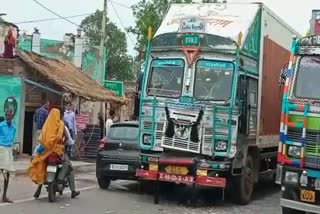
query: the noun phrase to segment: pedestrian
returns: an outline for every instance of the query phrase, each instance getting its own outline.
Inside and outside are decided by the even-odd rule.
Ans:
[[[6,109],[5,114],[5,121],[1,122],[0,125],[0,170],[2,173],[4,177],[4,188],[2,198],[2,202],[9,203],[14,203],[7,197],[8,185],[9,187],[10,174],[14,172],[15,172],[15,170],[13,160],[13,152],[12,154],[13,147],[14,137],[15,139],[16,128],[14,124],[12,124],[13,110],[11,109]]]
[[[67,103],[65,107],[66,111],[65,109],[63,120],[64,118],[64,122],[66,122],[70,132],[70,134],[73,140],[75,139],[76,133],[77,132],[76,127],[76,120],[75,111],[74,113],[72,105],[71,103]]]
[[[39,141],[38,140],[41,133],[43,127],[49,114],[50,110],[50,101],[46,101],[46,103],[42,106],[36,110],[33,118],[35,134],[33,138],[32,148],[32,152],[35,148],[39,143]]]
[[[13,58],[14,54],[13,51],[16,46],[16,38],[15,38],[13,33],[13,29],[10,27],[8,31],[8,33],[5,38],[4,41],[4,48],[5,46],[3,57],[6,58]]]
[[[104,120],[103,116],[101,112],[99,112],[98,116],[100,131],[100,138],[101,140],[104,136],[104,129],[105,131],[104,127],[105,123],[104,125]]]
[[[115,111],[111,109],[109,112],[109,117],[106,122],[106,135],[108,135],[108,130],[109,132],[110,126],[114,123],[115,115]]]

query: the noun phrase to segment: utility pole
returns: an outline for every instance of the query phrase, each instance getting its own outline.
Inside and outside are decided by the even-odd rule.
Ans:
[[[102,83],[102,73],[103,69],[102,65],[104,52],[104,44],[106,36],[106,25],[107,7],[107,0],[103,0],[104,2],[104,4],[102,14],[103,14],[102,17],[101,35],[100,47],[99,54],[99,58],[98,77],[98,81]]]
[[[103,0],[104,2],[104,4],[102,14],[102,20],[101,33],[101,37],[99,54],[99,58],[98,75],[98,80],[100,84],[103,84],[102,76],[103,66],[103,61],[104,51],[104,44],[106,36],[106,26],[107,8],[107,0]],[[106,120],[105,118],[106,114],[105,113],[105,106],[104,102],[101,102],[100,105],[100,113],[103,119],[104,124]],[[105,131],[103,130],[102,130],[103,132]]]

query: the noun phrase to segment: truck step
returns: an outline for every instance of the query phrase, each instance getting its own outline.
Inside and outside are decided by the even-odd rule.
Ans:
[[[215,124],[217,126],[229,126],[230,124],[229,123],[221,122],[216,121]]]

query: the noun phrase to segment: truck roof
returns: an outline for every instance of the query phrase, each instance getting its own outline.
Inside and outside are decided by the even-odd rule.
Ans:
[[[200,4],[172,4],[169,9],[164,19],[156,33],[155,37],[162,34],[171,33],[176,33],[181,32],[181,20],[194,17],[201,20],[204,20],[205,26],[203,31],[198,33],[210,34],[228,38],[237,42],[239,33],[242,32],[243,38],[247,38],[246,37],[252,24],[253,23],[258,12],[261,4],[259,3],[218,3],[204,4],[198,3]]]

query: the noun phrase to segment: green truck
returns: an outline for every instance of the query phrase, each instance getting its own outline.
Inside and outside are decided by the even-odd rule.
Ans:
[[[280,138],[278,154],[278,162],[276,183],[281,184],[282,190],[281,205],[283,214],[294,213],[304,213],[308,212],[315,213],[320,213],[320,95],[319,91],[320,69],[320,10],[314,10],[312,14],[311,27],[310,35],[300,39],[294,38],[292,42],[292,50],[289,65],[282,70],[281,81],[284,88],[281,117]]]
[[[262,3],[237,4],[221,3],[209,3],[205,4],[172,4],[153,39],[149,38],[140,98],[139,139],[141,165],[135,173],[140,180],[152,180],[155,187],[154,202],[159,203],[159,183],[179,183],[211,187],[221,189],[223,199],[225,190],[231,189],[236,203],[245,204],[250,202],[254,185],[258,180],[260,175],[275,175],[277,164],[278,139],[281,103],[281,91],[278,84],[280,69],[289,59],[292,35],[297,33]]]

